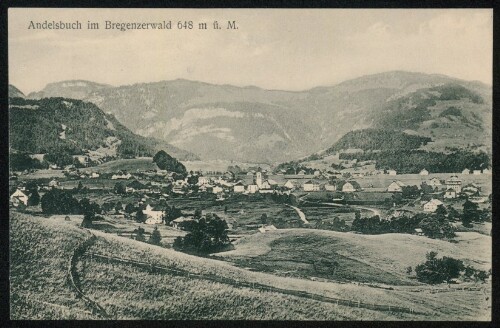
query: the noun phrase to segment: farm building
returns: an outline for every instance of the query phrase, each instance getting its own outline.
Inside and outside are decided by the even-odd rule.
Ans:
[[[396,181],[394,181],[388,186],[387,191],[390,192],[402,192],[402,187],[406,185],[402,182],[398,180]]]
[[[482,173],[485,174],[491,174],[491,171],[488,169],[483,169]]]
[[[480,175],[481,174],[481,170],[473,170],[473,175]]]
[[[133,176],[129,173],[125,174],[116,174],[112,175],[111,179],[113,180],[122,179],[129,179]]]
[[[397,175],[397,171],[393,170],[387,170],[387,174],[393,176]]]
[[[54,179],[50,181],[48,185],[49,187],[54,188],[58,188],[60,185],[59,181],[58,181]]]
[[[10,196],[10,202],[11,202],[13,206],[17,207],[18,205],[22,203],[23,204],[26,206],[28,203],[29,196],[19,189],[15,189],[17,190]]]
[[[336,184],[332,184],[328,183],[326,184],[325,185],[325,190],[330,191],[336,191],[337,189],[337,188]]]
[[[431,199],[431,200],[426,203],[425,203],[423,207],[425,212],[435,212],[437,209],[439,205],[443,205],[443,204],[440,200],[436,199]]]
[[[343,192],[353,192],[361,190],[361,186],[355,181],[339,181],[336,186],[337,190],[341,190]]]
[[[468,174],[466,175],[470,174],[470,170],[466,168],[467,169],[465,169],[460,173],[464,174]]]

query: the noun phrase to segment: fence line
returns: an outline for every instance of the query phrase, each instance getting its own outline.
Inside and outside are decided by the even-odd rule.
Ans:
[[[140,268],[159,273],[163,272],[187,277],[213,281],[220,283],[232,285],[238,287],[245,287],[265,291],[273,292],[306,298],[318,301],[353,307],[365,308],[374,310],[396,312],[400,312],[414,314],[425,314],[417,311],[412,308],[403,307],[372,303],[365,303],[360,301],[356,301],[330,297],[303,291],[280,288],[253,282],[242,282],[234,279],[218,276],[211,274],[196,274],[183,269],[167,267],[141,261],[89,252],[82,255],[90,258],[104,261],[108,263],[112,262],[133,265]]]
[[[82,256],[86,252],[89,247],[93,245],[97,237],[92,234],[91,237],[86,240],[74,250],[72,255],[69,261],[68,266],[67,272],[69,284],[75,291],[78,296],[82,298],[90,309],[93,314],[99,315],[105,318],[110,318],[106,312],[103,307],[99,305],[96,301],[92,299],[83,293],[79,285],[77,277],[77,273],[76,264],[78,261],[78,257]]]

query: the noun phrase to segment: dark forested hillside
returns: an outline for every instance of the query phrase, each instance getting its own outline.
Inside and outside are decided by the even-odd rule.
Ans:
[[[45,98],[38,100],[31,100],[19,98],[11,98],[9,106],[9,134],[11,150],[30,153],[64,153],[72,155],[89,154],[96,158],[103,157],[122,157],[152,156],[161,149],[186,157],[190,157],[187,153],[179,150],[161,141],[136,135],[123,126],[111,115],[105,114],[94,104],[78,100],[61,98]]]
[[[350,132],[343,136],[334,146],[327,150],[327,153],[331,153],[335,151],[339,151],[343,149],[361,149],[365,151],[384,150],[407,150],[416,149],[432,140],[431,138],[414,135],[410,135],[402,132],[397,131],[370,129],[363,129]]]

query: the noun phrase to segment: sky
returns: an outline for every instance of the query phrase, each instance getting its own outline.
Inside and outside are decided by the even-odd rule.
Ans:
[[[395,70],[442,74],[467,80],[476,80],[492,85],[493,13],[490,9],[239,9],[76,9],[10,8],[8,14],[8,28],[9,82],[25,93],[41,90],[47,83],[78,79],[110,84],[115,86],[182,78],[218,84],[251,85],[267,89],[303,90],[319,86],[329,86],[360,76]],[[172,30],[132,30],[124,31],[105,29],[105,22],[172,22]],[[82,22],[82,30],[29,30],[30,21],[42,23],[46,21]],[[176,29],[179,21],[192,21],[194,29]],[[98,22],[101,29],[88,30],[87,21]],[[226,29],[228,21],[236,21],[237,29]],[[198,23],[207,22],[207,30],[198,30]],[[213,21],[218,21],[223,29],[213,30]]]

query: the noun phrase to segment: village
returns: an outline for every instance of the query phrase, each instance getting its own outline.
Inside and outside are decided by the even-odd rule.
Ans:
[[[370,171],[348,170],[343,171],[311,169],[301,170],[293,174],[286,174],[286,170],[271,170],[254,167],[223,172],[190,172],[184,175],[164,170],[154,169],[128,171],[100,172],[99,167],[80,168],[70,165],[62,169],[55,167],[44,170],[46,174],[59,176],[54,178],[27,179],[29,172],[11,172],[10,182],[11,186],[10,203],[12,210],[42,212],[39,205],[41,197],[50,190],[56,189],[72,191],[76,198],[87,198],[98,204],[103,217],[138,222],[147,226],[166,225],[178,230],[188,230],[191,223],[196,220],[194,211],[215,212],[225,220],[233,237],[256,232],[262,233],[279,228],[308,227],[321,229],[323,223],[340,219],[351,224],[357,215],[369,217],[376,215],[387,221],[396,216],[423,213],[434,213],[441,207],[460,211],[463,204],[466,200],[476,204],[481,209],[491,208],[491,190],[488,182],[492,175],[489,170],[464,170],[460,173],[434,174],[425,169],[418,174],[399,174],[394,170],[374,170]],[[422,234],[422,230],[417,228],[414,234]],[[34,193],[37,201],[30,201]]]

